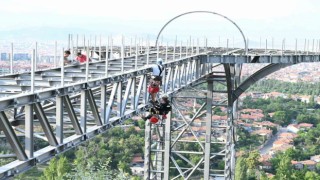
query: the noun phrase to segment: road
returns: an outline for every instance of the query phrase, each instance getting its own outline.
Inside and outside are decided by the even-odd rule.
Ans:
[[[268,154],[270,149],[272,148],[273,144],[278,138],[281,133],[286,132],[287,132],[286,126],[285,128],[281,127],[277,133],[277,134],[267,141],[267,143],[265,143],[263,147],[259,150],[260,152],[260,154]]]

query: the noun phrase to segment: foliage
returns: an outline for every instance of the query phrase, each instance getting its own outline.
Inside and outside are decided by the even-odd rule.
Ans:
[[[242,180],[247,179],[247,174],[246,176],[247,168],[247,164],[245,158],[241,157],[238,157],[236,162],[235,173],[235,180]]]
[[[63,156],[59,158],[54,158],[50,161],[49,165],[44,171],[43,176],[41,176],[41,179],[46,180],[60,180],[65,179],[66,175],[69,171],[70,170],[70,166],[67,161],[66,157]]]
[[[243,101],[243,104],[242,108],[262,109],[265,115],[265,119],[263,120],[268,120],[285,126],[291,123],[291,119],[297,119],[298,123],[311,123],[315,125],[320,123],[320,109],[307,110],[312,107],[308,104],[304,103],[300,101],[296,101],[292,99],[289,99],[280,97],[273,99],[261,99],[263,98],[254,99],[248,95]],[[274,116],[272,118],[268,116],[268,113],[274,113]]]
[[[266,93],[275,91],[276,92],[284,93],[289,94],[295,94],[314,95],[319,95],[320,93],[320,83],[318,82],[314,83],[302,82],[295,83],[285,82],[277,80],[261,80],[249,88],[249,91],[261,92]]]

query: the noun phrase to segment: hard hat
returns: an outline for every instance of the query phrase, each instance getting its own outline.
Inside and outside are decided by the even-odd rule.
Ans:
[[[162,58],[158,58],[157,60],[157,64],[163,65],[162,64],[163,62]]]

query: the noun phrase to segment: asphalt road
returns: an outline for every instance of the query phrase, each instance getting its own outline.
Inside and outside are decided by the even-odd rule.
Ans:
[[[273,144],[278,138],[281,133],[286,132],[287,132],[287,129],[282,127],[281,127],[277,133],[277,134],[267,141],[267,143],[265,143],[263,147],[259,150],[260,154],[268,154],[273,145]]]

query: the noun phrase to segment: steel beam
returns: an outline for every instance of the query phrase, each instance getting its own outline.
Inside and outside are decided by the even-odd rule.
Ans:
[[[50,145],[53,146],[57,146],[58,144],[57,140],[52,130],[48,120],[46,116],[40,103],[40,102],[36,103],[35,102],[34,109],[36,114],[38,118],[44,132],[47,138]]]
[[[286,67],[293,65],[294,64],[271,64],[267,66],[254,73],[254,74],[249,77],[237,87],[238,88],[234,90],[233,95],[233,101],[234,101],[253,84],[264,77],[274,72]]]
[[[95,119],[96,124],[99,126],[101,126],[103,124],[99,113],[98,108],[95,101],[93,93],[91,89],[89,89],[88,91],[87,89],[88,100],[92,113]]]
[[[0,113],[0,124],[3,129],[2,129],[6,136],[10,145],[17,156],[19,160],[24,161],[28,159],[28,158],[22,147],[22,146],[19,141],[13,129],[10,124],[8,119],[6,115],[2,110]]]
[[[64,96],[63,98],[65,106],[66,109],[69,115],[70,120],[74,128],[77,135],[79,135],[83,134],[83,132],[81,128],[78,120],[74,110],[72,104],[70,100],[70,98],[67,94],[67,96]]]

